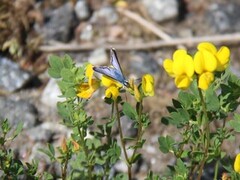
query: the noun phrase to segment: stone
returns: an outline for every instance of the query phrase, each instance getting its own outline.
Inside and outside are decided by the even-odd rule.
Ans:
[[[36,24],[35,29],[39,34],[43,34],[46,40],[55,40],[64,42],[68,42],[71,38],[71,33],[76,23],[74,16],[74,9],[71,3],[67,3],[62,6],[56,9],[52,9],[44,13],[44,18],[46,19],[45,24],[41,27],[40,27]]]
[[[94,65],[100,65],[107,64],[109,62],[109,58],[104,48],[100,48],[96,49],[90,53],[90,55],[88,59],[89,62]]]
[[[5,97],[0,97],[0,121],[5,120],[3,119],[7,118],[10,124],[13,128],[17,126],[17,124],[21,121],[24,123],[23,126],[24,129],[29,129],[35,126],[38,117],[37,116],[37,110],[35,107],[35,106],[24,100],[19,100],[17,101],[11,100]]]
[[[225,33],[238,32],[240,29],[240,23],[239,18],[240,14],[239,10],[240,6],[240,3],[236,4],[238,3],[220,4],[215,3],[211,5],[205,16],[211,30],[215,33]]]
[[[109,6],[105,6],[103,7],[98,10],[94,11],[93,15],[90,20],[91,23],[101,24],[105,24],[110,25],[114,24],[118,21],[119,17],[116,11],[113,7]]]
[[[32,78],[30,74],[26,71],[22,70],[19,66],[19,65],[13,62],[9,59],[5,57],[1,57],[0,55],[0,91],[5,92],[13,92],[21,88]]]
[[[143,5],[146,7],[147,11],[152,19],[157,22],[161,22],[164,21],[177,17],[178,13],[178,7],[177,0],[142,0]]]
[[[93,26],[91,24],[87,24],[89,25],[84,26],[79,36],[79,39],[82,41],[91,41],[93,38],[94,33],[93,28]]]
[[[87,0],[78,0],[74,8],[76,14],[79,20],[84,20],[89,18],[90,16],[90,10],[87,2],[85,1]]]
[[[134,75],[138,77],[136,78],[140,78],[143,75],[148,73],[153,74],[154,74],[160,73],[160,67],[156,60],[153,58],[155,57],[151,56],[152,55],[146,52],[141,51],[139,52],[133,53],[129,59],[131,60],[129,66],[130,70],[128,71],[135,73]]]
[[[48,83],[44,89],[41,96],[41,101],[44,105],[48,105],[47,106],[52,108],[56,108],[57,102],[62,101],[63,101],[63,98],[60,98],[61,92],[59,88],[55,79],[50,79]]]

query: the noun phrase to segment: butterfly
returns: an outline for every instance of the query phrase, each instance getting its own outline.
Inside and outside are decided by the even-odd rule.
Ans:
[[[107,66],[93,67],[93,69],[94,71],[107,76],[119,82],[125,86],[126,87],[130,87],[130,85],[128,81],[126,79],[122,72],[121,66],[120,66],[115,49],[112,48],[110,51],[110,64],[113,65],[109,67]]]

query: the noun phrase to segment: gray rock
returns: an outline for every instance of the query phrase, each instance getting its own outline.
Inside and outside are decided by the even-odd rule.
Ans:
[[[37,120],[37,111],[35,107],[27,101],[23,100],[14,101],[6,98],[7,97],[0,97],[0,121],[1,121],[6,118],[8,119],[10,124],[12,127],[16,127],[19,122],[22,121],[23,121],[24,125],[24,129],[28,129],[33,127],[36,124]]]
[[[138,132],[136,128],[134,128],[135,122],[134,124],[133,120],[130,119],[126,116],[122,116],[120,119],[122,127],[122,130],[125,137],[131,137],[133,138],[137,136],[137,132]]]
[[[45,19],[47,19],[43,27],[35,26],[36,31],[39,33],[43,34],[47,40],[56,40],[64,42],[66,42],[70,40],[72,29],[75,26],[74,9],[71,3],[66,3],[66,4],[56,9],[52,9],[45,13]]]
[[[108,63],[108,60],[109,58],[105,50],[106,49],[101,48],[97,48],[99,49],[96,49],[93,51],[91,53],[88,60],[91,64],[96,65],[102,65]]]
[[[101,24],[106,24],[110,25],[116,23],[118,21],[119,17],[115,9],[109,6],[105,6],[100,9],[94,12],[92,17],[91,18],[90,22],[92,23]]]
[[[11,61],[7,58],[3,57],[0,56],[0,91],[9,92],[13,92],[19,89],[25,85],[31,78],[31,74],[21,69],[18,64],[15,63]]]
[[[89,6],[88,5],[86,1],[87,0],[78,0],[76,4],[74,10],[75,8],[75,12],[79,20],[84,20],[88,18],[89,18],[90,14]]]
[[[211,26],[209,26],[214,33],[221,33],[238,32],[240,29],[240,19],[239,21],[240,14],[239,7],[240,9],[240,4],[235,3],[221,4],[216,4],[216,3],[210,6],[208,11],[206,14],[206,19],[208,23]]]
[[[178,5],[176,0],[142,0],[142,1],[145,6],[147,10],[147,11],[153,20],[157,22],[161,22],[170,19],[175,18],[178,14]]]
[[[55,109],[56,107],[57,102],[62,101],[63,101],[63,98],[60,98],[61,92],[59,88],[55,79],[50,79],[47,85],[43,91],[41,97],[41,101],[44,105],[48,105],[47,106]]]
[[[160,73],[160,69],[159,65],[155,59],[149,53],[143,52],[137,52],[133,54],[132,54],[130,58],[128,59],[132,60],[130,62],[129,69],[130,67],[130,72],[134,72],[137,77],[141,77],[144,74],[148,73],[153,74]]]
[[[34,141],[34,142],[36,141],[49,142],[49,141],[53,135],[53,131],[49,129],[45,129],[43,125],[43,124],[40,125],[30,129],[25,132],[29,138],[30,139]]]
[[[83,28],[80,34],[79,40],[80,39],[82,41],[91,41],[93,38],[94,33],[93,28],[94,27],[90,24],[89,24],[84,27]]]

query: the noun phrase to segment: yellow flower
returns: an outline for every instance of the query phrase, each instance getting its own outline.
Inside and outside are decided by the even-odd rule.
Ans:
[[[216,71],[224,71],[227,67],[229,63],[230,55],[230,51],[228,47],[224,46],[220,47],[219,51],[212,43],[207,42],[203,42],[198,45],[198,50],[201,51],[205,51],[203,50],[207,51],[213,55],[214,55],[217,61],[217,64]]]
[[[153,76],[149,74],[145,74],[142,78],[142,89],[145,96],[154,96],[154,80]]]
[[[236,157],[234,163],[234,170],[238,173],[240,173],[240,152]]]
[[[88,99],[91,97],[94,92],[98,89],[100,85],[99,81],[95,79],[93,79],[89,80],[87,83],[83,83],[78,87],[78,91],[77,96],[81,98]]]
[[[185,50],[178,50],[174,52],[173,56],[173,60],[169,59],[164,60],[163,66],[166,71],[170,76],[175,78],[175,83],[178,88],[184,89],[188,88],[192,80],[192,76],[194,75],[194,63],[192,58],[190,55],[189,56]]]
[[[103,75],[101,79],[102,85],[106,87],[110,87],[110,86],[114,85],[120,88],[121,87],[123,86],[121,83],[107,76]]]
[[[95,91],[99,88],[100,84],[98,80],[94,79],[93,80],[93,75],[94,71],[93,70],[93,66],[90,64],[88,64],[85,71],[85,75],[88,80],[88,82],[85,82],[81,84],[80,85],[77,89],[78,91],[77,96],[81,98],[88,99],[90,98]]]
[[[119,95],[119,89],[116,85],[112,85],[106,89],[105,93],[105,97],[110,98],[111,98],[115,101]]]
[[[138,103],[139,102],[140,102],[142,98],[137,85],[134,84],[134,96]]]
[[[206,50],[201,50],[197,51],[197,52],[194,57],[194,67],[195,71],[197,74],[201,74],[205,72],[212,72],[216,70],[217,66],[217,60],[214,55],[210,52]]]
[[[199,76],[198,87],[203,90],[207,90],[210,84],[214,79],[214,77],[213,73],[209,72],[204,72],[206,73],[203,73]]]

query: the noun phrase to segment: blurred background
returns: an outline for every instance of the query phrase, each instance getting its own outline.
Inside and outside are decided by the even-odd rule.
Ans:
[[[179,48],[185,48],[194,53],[196,49],[196,45],[203,40],[212,42],[218,46],[227,44],[231,51],[231,70],[240,78],[240,0],[235,0],[107,0],[0,0],[0,119],[8,118],[12,126],[16,126],[19,121],[24,120],[24,131],[13,144],[17,156],[21,159],[28,162],[35,158],[40,161],[39,172],[48,171],[59,174],[60,168],[51,163],[46,156],[38,151],[39,147],[43,148],[49,142],[56,146],[60,145],[62,138],[71,132],[70,130],[60,124],[61,118],[57,115],[56,106],[60,93],[55,80],[49,78],[47,71],[49,55],[53,54],[60,55],[69,54],[78,65],[89,62],[96,66],[109,64],[110,47],[115,48],[124,72],[127,77],[140,78],[143,74],[150,73],[155,77],[155,97],[147,98],[144,110],[150,114],[151,125],[145,135],[146,141],[143,150],[143,158],[134,169],[136,177],[140,179],[145,176],[149,169],[158,173],[164,172],[168,164],[174,164],[175,160],[173,156],[160,153],[158,146],[158,136],[163,135],[173,135],[176,139],[180,137],[175,128],[170,126],[167,127],[161,123],[161,118],[167,114],[166,106],[171,105],[171,99],[177,97],[177,90],[172,79],[163,71],[162,63],[165,58],[172,58],[172,53]],[[88,113],[98,121],[109,114],[110,109],[103,101],[103,92],[96,93],[87,106]],[[237,140],[222,146],[233,157],[239,150]],[[131,122],[123,119],[123,129],[129,134],[134,136],[134,132],[131,127]],[[119,163],[114,167],[116,171],[127,172],[125,164]]]

